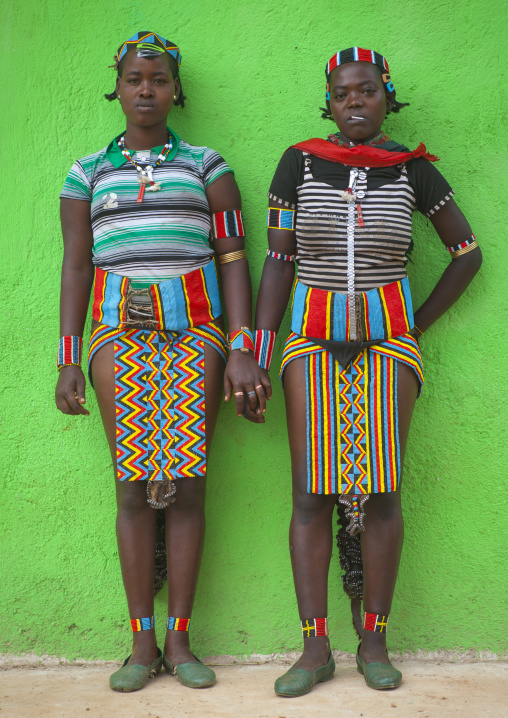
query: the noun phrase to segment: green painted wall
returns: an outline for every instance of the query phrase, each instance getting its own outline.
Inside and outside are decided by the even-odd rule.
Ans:
[[[505,499],[506,366],[501,348],[506,346],[506,254],[503,250],[506,201],[505,158],[501,157],[505,52],[501,53],[505,4],[499,0],[457,2],[377,0],[359,5],[320,0],[294,2],[189,0],[178,5],[142,0],[94,2],[75,0],[18,0],[3,7],[0,33],[3,82],[1,127],[6,129],[2,162],[2,344],[2,441],[0,650],[9,653],[33,652],[83,658],[118,659],[126,653],[130,639],[114,534],[113,476],[93,391],[88,392],[89,419],[59,415],[53,404],[58,323],[57,312],[61,250],[57,196],[72,161],[105,146],[123,127],[120,109],[101,98],[114,87],[114,72],[107,68],[118,45],[138,29],[153,29],[178,42],[183,54],[182,78],[189,107],[174,112],[172,127],[188,141],[217,148],[234,168],[242,193],[254,285],[259,281],[266,243],[265,222],[266,193],[278,159],[288,145],[333,129],[317,112],[324,96],[324,65],[333,51],[356,44],[378,49],[388,57],[399,98],[412,104],[387,122],[387,132],[413,148],[421,140],[442,158],[439,167],[452,184],[485,253],[482,272],[460,303],[422,340],[428,380],[414,417],[405,469],[404,494],[406,540],[388,641],[397,650],[473,649],[505,652],[507,509]],[[266,425],[260,428],[236,419],[230,407],[223,407],[209,470],[207,539],[193,624],[193,646],[201,655],[265,653],[298,649],[300,639],[287,544],[290,509],[290,473],[282,394],[273,370],[275,390]],[[426,220],[417,216],[411,281],[416,304],[422,301],[449,260]],[[334,648],[353,651],[355,644],[335,554],[331,567],[329,615]],[[166,591],[155,602],[162,637]],[[278,341],[279,354],[288,325],[287,318]]]

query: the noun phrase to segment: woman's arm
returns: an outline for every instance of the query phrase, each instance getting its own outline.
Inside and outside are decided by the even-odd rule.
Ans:
[[[263,423],[266,407],[266,399],[271,397],[271,384],[256,362],[252,350],[245,353],[236,348],[230,352],[224,378],[225,401],[229,401],[234,393],[236,412],[238,416],[244,415],[248,419],[257,423]],[[219,269],[230,333],[243,327],[252,328],[252,292],[247,259],[243,258],[219,265]],[[233,174],[228,172],[217,179],[205,190],[212,215],[221,212],[241,209],[241,197]],[[214,249],[217,257],[244,249],[244,237],[225,237],[214,240]],[[254,392],[255,394],[246,399],[247,392]]]
[[[90,217],[90,202],[64,198],[61,202],[61,222],[64,245],[64,255],[62,269],[60,303],[60,336],[74,335],[82,337],[84,328],[94,273],[92,258],[93,238]],[[57,408],[65,414],[90,414],[82,405],[85,403],[85,378],[80,366],[70,365],[60,368],[55,395]]]
[[[267,256],[264,265],[257,301],[255,325],[257,329],[263,329],[277,332],[283,319],[292,289],[295,273],[295,262],[271,258]],[[268,244],[271,251],[290,256],[296,254],[296,232],[292,230],[268,228]],[[288,209],[284,204],[270,199],[270,206]]]
[[[445,270],[428,298],[415,313],[415,325],[420,332],[424,332],[444,313],[454,304],[463,293],[478,271],[482,262],[482,255],[479,247],[452,260]],[[452,198],[430,218],[440,238],[445,246],[456,246],[469,238],[472,233],[469,224],[461,211]]]

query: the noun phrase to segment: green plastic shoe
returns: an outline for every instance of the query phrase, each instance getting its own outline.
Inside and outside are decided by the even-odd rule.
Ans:
[[[205,665],[195,656],[197,663],[193,662],[179,664],[175,666],[167,658],[163,652],[163,664],[166,672],[176,676],[181,684],[187,687],[194,688],[205,688],[214,685],[216,681],[216,676],[213,670]]]
[[[158,656],[154,662],[149,666],[139,665],[127,665],[130,658],[130,656],[125,660],[121,668],[110,676],[109,684],[112,690],[123,692],[131,692],[139,690],[144,687],[150,678],[154,678],[157,673],[159,673],[162,667],[163,657],[159,648],[158,650]]]
[[[310,692],[317,683],[328,681],[333,678],[335,670],[335,663],[331,651],[327,664],[318,668],[314,671],[296,668],[291,668],[282,676],[277,679],[274,686],[276,694],[285,697],[296,697],[304,695]]]
[[[365,681],[367,686],[374,689],[379,690],[393,689],[400,686],[402,679],[402,673],[398,670],[390,663],[388,664],[377,662],[366,663],[359,653],[361,643],[357,649],[356,659],[357,669],[359,673],[364,675]]]

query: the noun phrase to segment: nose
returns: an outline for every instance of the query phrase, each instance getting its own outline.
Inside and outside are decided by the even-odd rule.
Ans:
[[[363,104],[363,97],[361,93],[362,92],[358,92],[354,91],[349,94],[348,101],[348,106],[352,108],[362,106]]]
[[[147,98],[148,97],[152,97],[153,95],[153,89],[150,82],[149,81],[145,81],[140,84],[139,92],[140,96]]]

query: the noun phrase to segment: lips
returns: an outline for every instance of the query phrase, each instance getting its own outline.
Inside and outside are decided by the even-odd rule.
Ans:
[[[154,105],[150,103],[138,103],[137,106],[138,109],[153,109],[154,107]]]
[[[355,123],[356,122],[362,122],[366,120],[367,119],[363,116],[350,116],[347,121]]]

